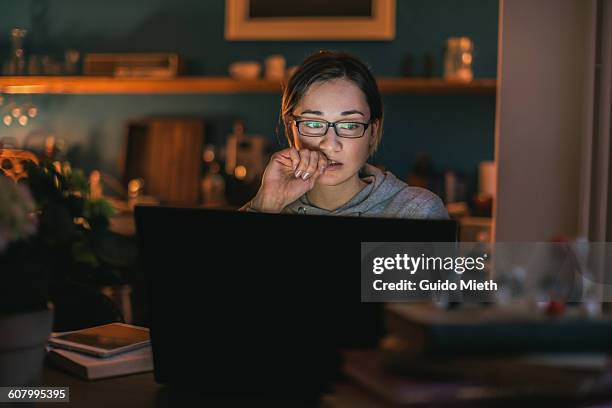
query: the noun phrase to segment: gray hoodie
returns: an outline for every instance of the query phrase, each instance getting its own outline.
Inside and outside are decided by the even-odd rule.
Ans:
[[[319,208],[310,203],[306,194],[284,208],[281,213],[296,214],[327,215],[378,217],[424,219],[448,219],[449,217],[444,204],[438,196],[424,188],[409,186],[389,172],[384,172],[368,163],[361,169],[361,178],[369,184],[342,206],[332,211]]]

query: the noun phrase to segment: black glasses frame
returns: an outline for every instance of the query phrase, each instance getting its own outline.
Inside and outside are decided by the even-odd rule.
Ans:
[[[350,139],[354,139],[363,137],[369,126],[371,122],[363,123],[365,122],[352,121],[348,120],[343,121],[329,122],[324,120],[316,119],[300,119],[296,120],[292,120],[295,124],[299,134],[306,137],[322,137],[326,135],[329,127],[333,127],[335,132],[338,137]],[[360,124],[364,126],[363,133],[359,136],[344,136],[339,134],[336,125],[342,123],[351,123]],[[325,123],[326,125],[324,132],[320,135],[309,135],[301,133],[299,124],[303,122],[316,122]]]

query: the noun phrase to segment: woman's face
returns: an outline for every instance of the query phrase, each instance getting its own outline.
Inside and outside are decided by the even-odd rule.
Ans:
[[[358,86],[348,79],[337,79],[331,81],[315,83],[307,91],[294,110],[293,115],[297,120],[309,119],[322,120],[329,122],[353,122],[370,123],[370,110],[364,94]],[[324,174],[317,179],[317,184],[332,186],[339,185],[357,175],[359,171],[368,158],[370,146],[374,143],[378,123],[370,124],[361,138],[345,138],[337,136],[333,127],[329,127],[325,135],[316,137],[304,136],[299,134],[296,124],[292,121],[291,129],[295,147],[299,149],[303,148],[320,151],[329,159],[340,164],[328,166]]]

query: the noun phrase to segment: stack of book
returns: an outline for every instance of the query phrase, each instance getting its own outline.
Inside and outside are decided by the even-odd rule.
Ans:
[[[545,402],[559,401],[564,403],[605,396],[612,391],[612,365],[608,355],[612,350],[612,320],[600,318],[562,317],[552,318],[542,314],[490,307],[476,307],[450,311],[442,310],[431,305],[387,304],[386,317],[388,333],[378,350],[347,351],[344,355],[343,371],[348,381],[335,387],[333,392],[322,399],[325,407],[398,407],[455,405],[468,406],[506,402],[512,404],[523,400]]]
[[[119,323],[105,325],[71,332],[53,333],[47,347],[47,362],[51,365],[84,379],[92,380],[144,372],[153,371],[153,360],[148,329]]]

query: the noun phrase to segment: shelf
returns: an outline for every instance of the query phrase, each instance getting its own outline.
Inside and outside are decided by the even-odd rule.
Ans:
[[[243,93],[279,93],[282,85],[277,81],[273,81],[261,79],[253,80],[237,80],[227,77],[188,76],[169,79],[125,78],[75,76],[0,76],[0,93],[11,94],[220,94]],[[479,79],[469,83],[446,81],[442,79],[397,78],[378,78],[380,91],[385,94],[455,94],[478,95],[493,95],[496,91],[496,79]]]
[[[378,78],[378,83],[381,93],[386,94],[452,94],[475,95],[495,95],[497,82],[496,79],[477,79],[469,83],[456,81],[448,81],[441,79],[398,78]]]

